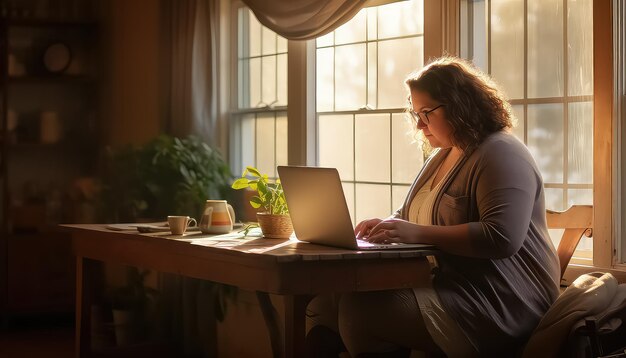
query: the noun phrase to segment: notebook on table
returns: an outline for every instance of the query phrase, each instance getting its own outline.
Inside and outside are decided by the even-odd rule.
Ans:
[[[406,249],[431,249],[435,246],[428,244],[406,244],[402,243],[384,244],[375,244],[356,239],[353,227],[338,171],[334,168],[307,167],[295,166],[278,166],[278,172],[283,187],[295,233],[298,240],[324,245],[357,250]]]

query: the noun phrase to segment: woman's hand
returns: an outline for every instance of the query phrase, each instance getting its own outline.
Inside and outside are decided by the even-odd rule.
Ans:
[[[354,231],[357,239],[362,239],[366,240],[366,239],[370,234],[371,229],[373,228],[381,222],[384,220],[378,218],[374,218],[372,219],[365,220],[361,222],[356,226]]]
[[[416,224],[403,220],[394,218],[381,221],[369,230],[369,234],[365,239],[366,241],[374,243],[419,243],[418,239],[419,235],[420,227]]]

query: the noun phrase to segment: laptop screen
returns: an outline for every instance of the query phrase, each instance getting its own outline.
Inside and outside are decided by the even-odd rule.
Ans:
[[[278,172],[282,184],[296,235],[299,240],[327,245],[352,249],[358,248],[356,242],[352,223],[338,172],[335,168],[306,167],[290,166],[278,166]]]

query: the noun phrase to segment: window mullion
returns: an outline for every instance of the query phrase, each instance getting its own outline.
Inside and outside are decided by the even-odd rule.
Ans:
[[[288,99],[288,161],[289,165],[316,165],[316,150],[315,145],[316,141],[315,96],[315,40],[308,41],[288,41]]]

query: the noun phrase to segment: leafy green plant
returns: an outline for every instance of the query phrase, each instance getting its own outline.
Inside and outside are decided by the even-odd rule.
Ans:
[[[228,185],[232,176],[229,168],[219,152],[209,146],[198,138],[193,136],[181,139],[163,135],[142,146],[129,146],[108,151],[105,170],[102,180],[103,184],[102,204],[104,204],[105,220],[112,221],[134,221],[138,218],[162,219],[168,215],[186,215],[195,216],[201,213],[206,199],[224,199],[227,195]]]
[[[114,290],[111,294],[111,306],[115,309],[135,311],[143,314],[149,302],[155,298],[158,293],[156,289],[145,286],[145,278],[151,272],[148,270],[140,270],[135,267],[129,267],[127,273],[127,284]]]
[[[261,208],[267,213],[275,215],[288,215],[289,213],[283,189],[279,179],[272,183],[267,174],[261,174],[258,169],[248,165],[239,179],[234,181],[231,187],[238,190],[249,188],[258,192],[250,201],[250,205],[256,209]]]

